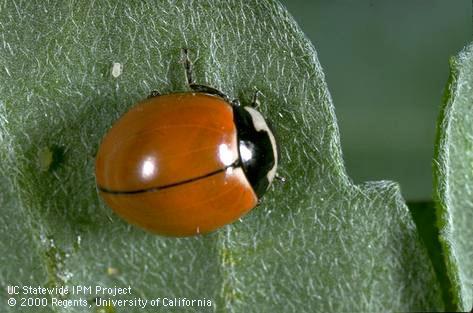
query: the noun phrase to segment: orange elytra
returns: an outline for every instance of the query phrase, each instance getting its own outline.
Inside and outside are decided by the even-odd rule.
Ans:
[[[187,82],[192,91],[162,95],[155,92],[147,99],[135,105],[114,124],[102,140],[96,159],[96,179],[100,195],[115,212],[129,222],[160,235],[181,237],[207,233],[233,222],[256,206],[259,199],[268,188],[275,176],[278,160],[277,148],[274,136],[260,112],[250,106],[240,106],[238,100],[230,100],[226,95],[214,88],[193,83],[192,70],[186,49],[184,49]],[[253,102],[258,103],[256,92]]]

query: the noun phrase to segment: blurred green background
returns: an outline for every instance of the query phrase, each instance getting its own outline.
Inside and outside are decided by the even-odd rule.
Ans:
[[[409,201],[431,199],[432,189],[432,159],[434,147],[436,121],[440,104],[449,73],[448,60],[472,40],[472,0],[403,0],[399,1],[385,0],[345,0],[341,1],[319,0],[281,0],[316,47],[334,103],[340,131],[345,163],[348,173],[355,183],[373,180],[392,180],[400,183],[404,197]]]

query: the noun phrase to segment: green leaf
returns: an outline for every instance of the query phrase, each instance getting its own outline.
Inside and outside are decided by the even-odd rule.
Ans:
[[[471,225],[473,218],[473,91],[473,46],[470,45],[451,61],[451,74],[441,114],[439,120],[434,166],[435,192],[440,238],[447,267],[447,273],[452,283],[452,292],[453,299],[459,310],[467,311],[472,309],[473,301],[473,229]]]
[[[44,285],[131,286],[132,294],[110,298],[121,299],[140,297],[144,299],[167,298],[207,299],[212,301],[213,307],[174,307],[174,310],[223,312],[350,311],[426,311],[444,309],[441,291],[430,261],[397,185],[389,182],[368,183],[361,186],[354,186],[345,173],[333,106],[315,50],[283,7],[271,0],[257,1],[89,1],[76,2],[5,1],[0,12],[0,141],[1,172],[17,199],[2,206],[2,213],[14,212],[22,217],[0,225],[1,235],[20,233],[33,238],[30,248],[1,247],[19,261],[2,260],[2,285],[38,283],[15,273],[34,271]],[[285,184],[275,184],[265,197],[262,204],[241,220],[210,235],[184,239],[164,238],[147,233],[125,223],[104,206],[96,192],[94,176],[94,156],[101,138],[116,119],[156,87],[161,93],[187,90],[179,52],[182,47],[190,47],[197,81],[216,87],[248,104],[256,87],[264,94],[261,110],[271,120],[278,135],[281,152],[280,174],[288,179]],[[120,312],[143,312],[137,308],[114,306],[106,310]],[[95,294],[67,295],[68,299],[84,298],[92,303]],[[121,75],[112,74],[112,65],[117,62],[124,66]],[[68,311],[58,306],[53,308],[57,312]],[[9,308],[2,302],[2,310]]]
[[[0,297],[0,307],[3,312],[10,312],[9,308],[6,303],[8,297],[7,290],[7,285],[22,283],[26,285],[38,285],[47,280],[48,271],[46,262],[37,262],[43,258],[36,248],[38,238],[35,231],[27,230],[26,232],[25,226],[31,223],[30,219],[31,215],[27,214],[24,210],[19,210],[18,202],[12,192],[12,188],[6,183],[4,179],[0,179],[0,207],[1,209],[0,222],[1,227],[0,232],[2,240],[0,240],[0,263],[1,267],[0,276],[0,280],[3,291]],[[12,308],[11,312],[16,312]]]
[[[442,252],[442,247],[439,238],[439,230],[437,224],[437,219],[434,201],[416,201],[407,203],[415,223],[420,236],[425,244],[435,271],[438,280],[442,289],[442,294],[446,312],[447,311],[456,311],[460,310],[458,304],[454,300],[455,296],[453,293],[452,282],[447,273],[447,267],[444,256]]]

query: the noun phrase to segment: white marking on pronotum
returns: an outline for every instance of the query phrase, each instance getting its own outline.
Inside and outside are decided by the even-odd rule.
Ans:
[[[253,157],[252,152],[246,145],[241,145],[240,148],[241,157],[243,161],[244,162],[250,161],[252,157]]]
[[[248,111],[251,117],[256,130],[259,131],[264,131],[268,133],[271,143],[273,151],[274,159],[275,160],[273,168],[267,173],[267,177],[270,184],[276,175],[276,171],[278,162],[278,158],[276,142],[275,138],[273,134],[269,128],[264,118],[261,113],[253,108],[249,107],[243,108]]]
[[[123,64],[116,62],[114,62],[112,66],[111,73],[111,74],[114,78],[118,78],[122,73],[123,71]]]

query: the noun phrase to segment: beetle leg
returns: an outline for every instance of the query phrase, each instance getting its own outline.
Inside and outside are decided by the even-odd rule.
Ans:
[[[189,57],[187,48],[183,48],[182,51],[182,52],[184,56],[184,65],[186,76],[187,82],[189,86],[193,85],[194,84],[193,73],[192,64]]]
[[[240,107],[241,105],[239,100],[238,99],[234,99],[229,103],[233,104],[231,105],[235,107]]]
[[[287,181],[285,177],[280,176],[276,174],[274,178],[282,183],[285,183]]]
[[[260,106],[259,95],[263,95],[262,94],[259,90],[256,90],[253,96],[252,102],[251,105],[252,107],[257,108]]]
[[[233,101],[225,94],[219,90],[215,88],[206,85],[198,84],[194,83],[192,63],[189,57],[189,52],[187,48],[182,48],[182,52],[184,56],[184,66],[186,74],[187,83],[190,89],[196,92],[200,92],[218,96],[222,98],[233,105],[237,105],[233,99]]]
[[[148,99],[151,98],[156,97],[161,95],[159,91],[157,90],[152,90],[149,96],[148,95]]]
[[[189,86],[193,91],[205,93],[218,96],[222,98],[228,102],[231,102],[228,96],[222,92],[215,88],[209,86],[197,84],[192,83],[194,84],[190,84]]]

